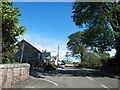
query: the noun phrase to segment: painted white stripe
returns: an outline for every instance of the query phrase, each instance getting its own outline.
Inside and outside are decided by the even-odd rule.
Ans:
[[[58,84],[52,81],[48,80],[48,79],[42,79],[42,78],[39,78],[40,80],[43,80],[51,83],[58,87]],[[32,79],[36,79],[35,77],[30,76],[30,78],[32,78]],[[38,78],[37,78],[38,79]]]
[[[110,89],[106,86],[102,84],[100,84],[101,86],[109,90],[112,90]]]
[[[91,81],[95,81],[91,78],[89,77],[85,77],[91,80]]]
[[[54,82],[47,79],[41,79],[46,81],[52,83],[58,87],[58,84]]]

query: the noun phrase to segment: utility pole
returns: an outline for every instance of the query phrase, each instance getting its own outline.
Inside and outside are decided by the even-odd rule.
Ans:
[[[23,56],[24,48],[24,43],[22,43],[22,49],[21,56],[20,63],[22,63]]]
[[[59,55],[59,47],[58,45],[57,56],[57,63],[58,65]]]

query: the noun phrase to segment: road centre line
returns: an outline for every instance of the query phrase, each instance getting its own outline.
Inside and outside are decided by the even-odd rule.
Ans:
[[[91,81],[95,81],[93,79],[87,76],[86,78],[90,79]]]
[[[112,90],[106,86],[102,84],[100,84],[101,86],[109,90]]]
[[[99,85],[109,90],[112,90],[106,86],[102,84]],[[90,79],[91,81],[95,81],[93,79],[87,76],[86,78]]]

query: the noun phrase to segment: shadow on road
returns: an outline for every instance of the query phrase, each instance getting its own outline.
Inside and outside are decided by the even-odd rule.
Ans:
[[[82,70],[88,73],[86,73],[86,76],[95,77],[104,77],[115,78],[115,76],[113,75],[107,74],[109,73],[104,73],[98,70],[96,71],[92,71]]]
[[[41,76],[39,72],[34,70],[30,70],[30,71],[29,75],[37,78],[46,78],[42,76],[42,74]]]
[[[93,78],[98,77],[103,77],[116,78],[114,75],[104,73],[98,70],[88,69],[81,69],[73,68],[75,69],[71,68],[73,69],[68,68],[70,69],[55,70],[57,71],[42,72],[32,71],[31,70],[30,75],[37,78],[45,78],[45,76],[59,76],[74,77],[78,77],[79,76],[84,77],[88,76],[91,77],[95,77]]]

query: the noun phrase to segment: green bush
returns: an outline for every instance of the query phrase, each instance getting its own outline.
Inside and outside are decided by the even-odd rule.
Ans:
[[[83,68],[88,67],[88,64],[85,62],[80,62],[78,66]]]
[[[13,60],[8,59],[2,63],[9,64],[15,64],[20,63],[16,61],[12,59]]]
[[[75,66],[78,66],[79,64],[79,62],[73,62],[74,67]]]
[[[114,57],[109,59],[108,60],[106,63],[103,64],[103,62],[101,67],[100,70],[107,72],[108,72],[118,75],[120,74],[120,67],[119,69],[120,65],[117,60],[118,59],[115,59]]]
[[[50,64],[46,66],[46,70],[49,71],[51,71],[56,70],[57,66],[58,65]]]
[[[56,69],[57,67],[58,69],[58,66],[54,64],[52,64],[52,67]]]

